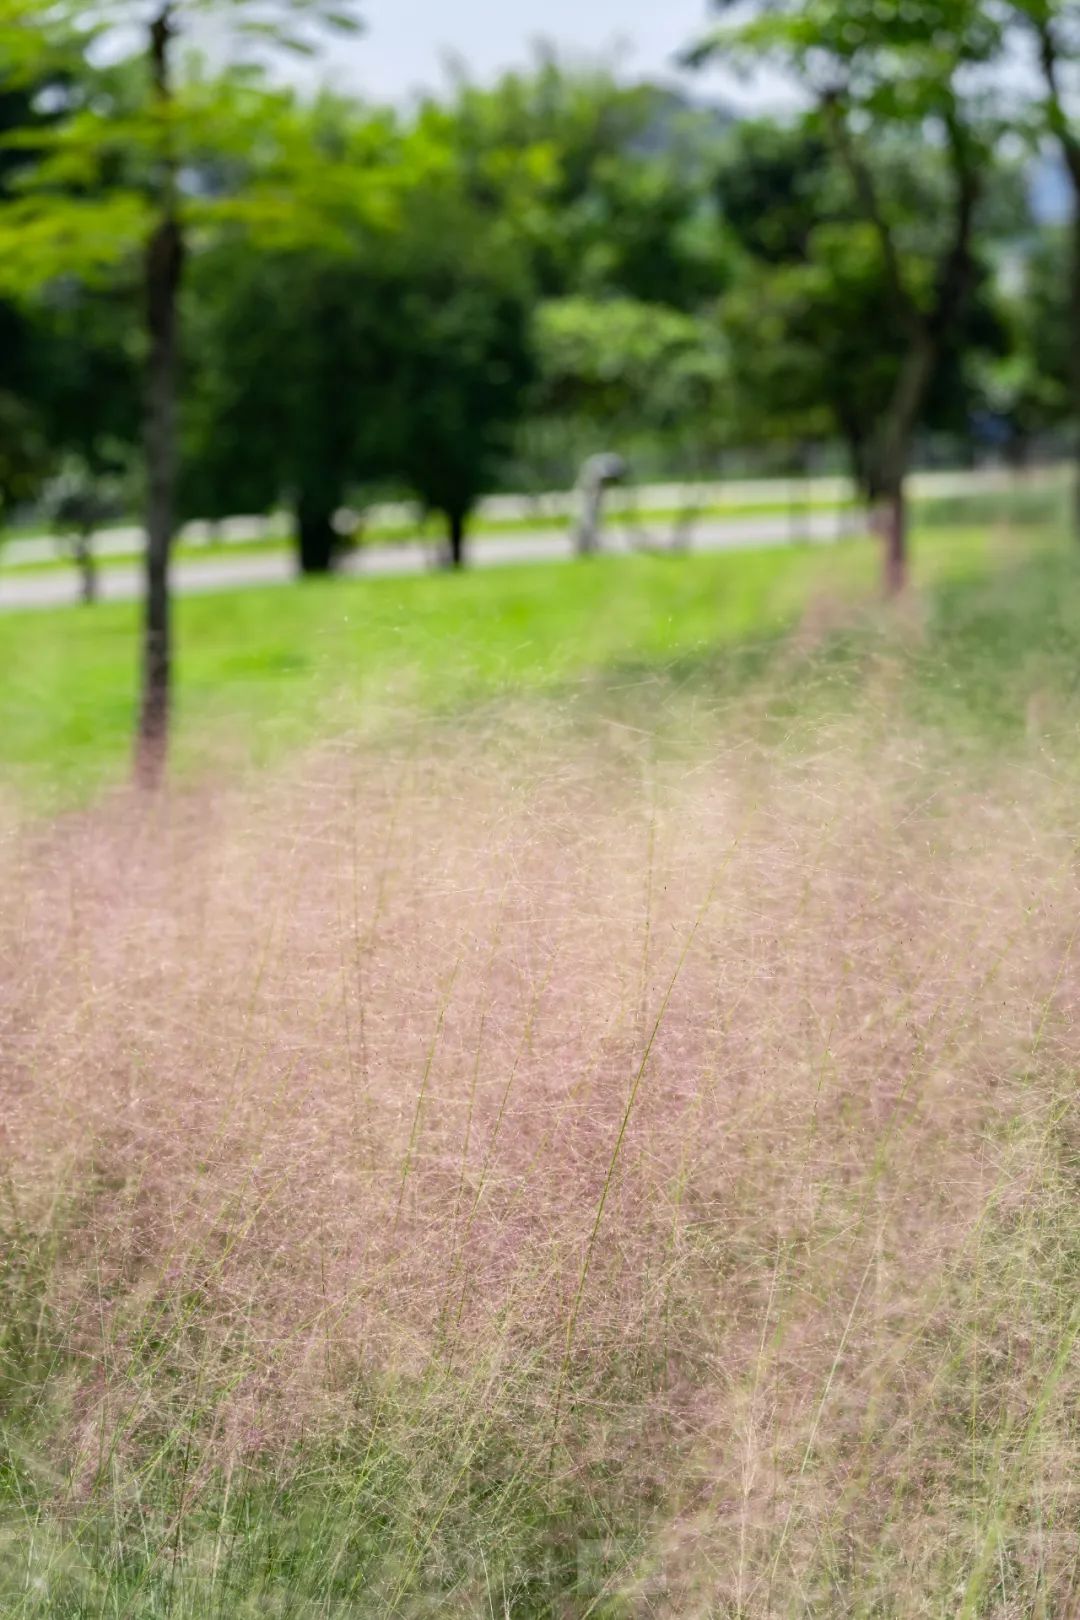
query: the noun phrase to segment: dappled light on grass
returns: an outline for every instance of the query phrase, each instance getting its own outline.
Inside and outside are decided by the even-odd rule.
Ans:
[[[1016,762],[978,793],[899,723],[880,745],[883,683],[858,715],[803,735],[781,761],[734,725],[694,725],[677,745],[621,718],[583,735],[524,710],[490,732],[424,728],[398,751],[327,747],[272,780],[175,796],[149,813],[121,800],[6,840],[3,913],[5,1537],[0,1562],[5,1614],[187,1613],[454,1614],[893,1614],[1068,1613],[1076,1564],[1076,881],[1065,780]]]

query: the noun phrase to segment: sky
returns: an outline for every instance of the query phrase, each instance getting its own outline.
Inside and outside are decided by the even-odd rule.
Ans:
[[[436,88],[444,81],[444,61],[449,54],[459,58],[475,78],[488,80],[501,69],[527,62],[532,41],[543,39],[553,42],[562,54],[612,58],[627,71],[655,77],[675,77],[674,56],[708,25],[707,0],[451,0],[366,0],[363,10],[368,30],[364,39],[336,48],[333,78],[376,99],[405,100],[414,90]],[[707,89],[708,75],[700,84]]]

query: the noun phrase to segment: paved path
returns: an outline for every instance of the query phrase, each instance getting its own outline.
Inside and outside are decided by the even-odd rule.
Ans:
[[[852,500],[854,493],[849,480],[838,476],[803,479],[765,479],[627,487],[615,505],[633,504],[639,514],[679,511],[687,507],[711,508],[714,521],[730,521],[715,509],[729,505],[741,508],[737,516],[754,521],[753,506],[763,506],[762,518],[801,508],[830,510]],[[944,499],[973,495],[1071,487],[1072,467],[1036,467],[1021,473],[1000,468],[915,472],[908,481],[912,499]],[[477,504],[476,519],[535,522],[572,519],[579,497],[568,491],[529,495],[487,496]],[[290,515],[281,511],[275,515],[230,517],[214,525],[198,522],[186,525],[180,536],[190,544],[261,541],[289,532]],[[6,538],[1,535],[4,565],[30,565],[53,560],[64,551],[59,539],[45,535]],[[100,558],[129,558],[142,550],[142,530],[131,524],[99,530],[95,538],[95,554]],[[365,514],[368,522],[406,532],[416,520],[416,503],[399,502],[370,506]]]
[[[819,511],[804,515],[795,525],[789,516],[700,521],[692,532],[687,549],[702,551],[749,549],[791,544],[794,539],[826,543],[862,526],[855,514]],[[293,553],[285,552],[177,561],[172,570],[174,590],[181,595],[290,583],[297,576]],[[569,532],[538,531],[507,536],[479,536],[468,545],[469,565],[476,567],[563,561],[574,555]],[[78,601],[78,578],[74,567],[20,576],[15,572],[0,575],[0,609],[48,608]],[[379,577],[418,574],[438,566],[438,551],[428,542],[412,541],[366,548],[346,558],[341,570],[346,575]],[[631,538],[624,527],[613,528],[605,537],[604,551],[625,553],[647,544],[666,549],[671,546],[672,524],[663,522],[644,522]],[[142,593],[142,573],[137,566],[127,564],[99,569],[99,599],[120,602],[135,599]]]

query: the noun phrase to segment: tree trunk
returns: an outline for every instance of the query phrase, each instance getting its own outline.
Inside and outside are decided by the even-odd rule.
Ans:
[[[162,157],[161,216],[146,248],[145,275],[148,346],[145,435],[147,486],[142,688],[136,757],[136,777],[145,787],[156,787],[162,779],[167,748],[171,690],[171,609],[169,585],[169,559],[175,522],[177,365],[178,359],[178,299],[183,263],[183,240],[175,205],[175,160],[167,149]],[[169,47],[171,39],[171,4],[163,5],[150,28],[150,61],[158,104],[165,107],[169,100]]]
[[[93,549],[93,531],[83,531],[76,536],[75,547],[75,557],[80,575],[80,596],[83,605],[93,605],[97,599],[97,572]]]
[[[905,484],[911,458],[913,438],[938,361],[938,348],[925,334],[920,341],[913,341],[900,375],[882,427],[874,468],[874,493],[877,506],[877,527],[883,539],[883,584],[886,597],[894,597],[905,590],[908,580],[908,533]]]
[[[296,525],[299,570],[303,576],[324,575],[333,570],[338,544],[338,537],[332,523],[332,513],[319,504],[301,500],[297,508]]]
[[[1080,171],[1074,175],[1074,204],[1072,224],[1072,256],[1070,298],[1070,352],[1069,357],[1071,381],[1073,426],[1075,436],[1075,478],[1073,496],[1073,521],[1076,538],[1080,541]]]
[[[466,520],[465,513],[458,511],[452,511],[447,514],[448,559],[450,568],[460,569],[464,566],[465,556],[464,550],[465,540]]]
[[[881,504],[881,530],[884,547],[884,587],[886,596],[892,598],[901,595],[908,584],[908,519],[905,487],[902,477]]]
[[[147,277],[149,348],[146,433],[147,486],[142,698],[138,740],[137,772],[144,785],[153,787],[161,781],[167,748],[171,692],[171,614],[169,562],[175,519],[177,354],[178,300],[182,255],[181,233],[176,219],[164,218],[153,234],[147,258]]]

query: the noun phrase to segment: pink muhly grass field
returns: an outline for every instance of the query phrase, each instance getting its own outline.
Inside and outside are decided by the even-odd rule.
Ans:
[[[180,793],[148,812],[121,797],[62,823],[12,832],[2,854],[0,1031],[8,1372],[18,1453],[0,1564],[5,1613],[278,1613],[237,1550],[234,1502],[298,1523],[305,1489],[337,1530],[302,1530],[306,1615],[439,1612],[451,1615],[1069,1615],[1078,1601],[1076,1116],[1077,1010],[1075,821],[1062,783],[1003,767],[989,787],[935,762],[917,737],[838,726],[787,756],[727,735],[669,745],[619,726],[591,740],[538,728],[501,737],[433,732],[412,751],[315,751],[273,780]]]

